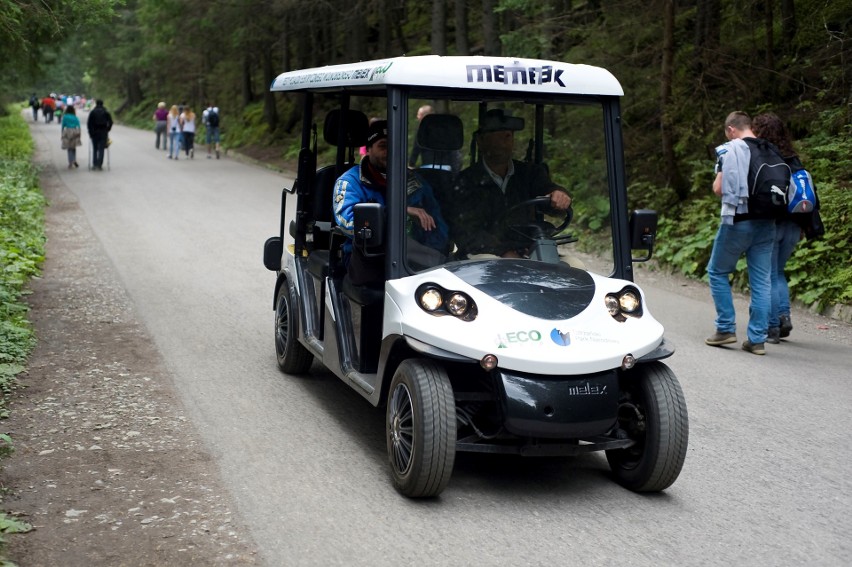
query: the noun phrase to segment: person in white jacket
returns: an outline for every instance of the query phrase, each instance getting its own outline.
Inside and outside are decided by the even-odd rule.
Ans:
[[[751,120],[748,114],[737,111],[729,114],[725,122],[725,135],[729,141],[717,148],[716,176],[713,185],[713,192],[722,199],[721,220],[707,268],[710,289],[717,313],[715,321],[716,332],[705,340],[706,345],[720,346],[737,342],[735,315],[730,279],[740,257],[746,255],[751,294],[747,338],[742,344],[742,349],[753,354],[765,355],[771,297],[771,258],[775,235],[775,220],[751,216],[748,211],[748,176],[750,160],[750,150],[743,138],[756,138],[751,129]]]

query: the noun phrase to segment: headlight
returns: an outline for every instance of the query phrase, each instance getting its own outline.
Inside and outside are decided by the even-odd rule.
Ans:
[[[460,293],[453,293],[450,297],[447,303],[447,310],[453,315],[458,317],[462,316],[467,312],[468,306],[468,301],[466,297]]]
[[[633,287],[627,287],[616,293],[609,294],[604,298],[605,306],[607,310],[613,318],[620,322],[626,321],[626,316],[637,318],[642,317],[642,305],[639,291]]]
[[[629,291],[625,291],[619,298],[619,305],[621,309],[628,314],[633,313],[640,307],[640,303],[639,299],[633,292]]]
[[[428,283],[419,286],[415,293],[415,297],[418,304],[422,309],[432,315],[439,316],[450,315],[465,321],[473,321],[477,316],[477,307],[471,298],[465,293],[457,291],[448,291],[433,283]]]
[[[443,303],[443,298],[441,292],[437,289],[433,288],[429,288],[420,294],[419,301],[420,304],[423,309],[429,312],[433,312],[442,307]]]
[[[607,309],[612,316],[617,316],[619,312],[619,301],[615,296],[611,295],[607,295],[605,298],[605,304]]]

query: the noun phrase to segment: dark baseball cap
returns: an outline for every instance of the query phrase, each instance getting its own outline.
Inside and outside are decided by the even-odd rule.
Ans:
[[[387,120],[378,120],[369,125],[367,136],[366,147],[369,148],[374,143],[380,139],[387,139],[388,135],[387,124]]]
[[[480,123],[480,126],[477,132],[482,133],[507,130],[514,131],[518,131],[523,130],[525,123],[523,118],[511,116],[502,109],[489,109]]]

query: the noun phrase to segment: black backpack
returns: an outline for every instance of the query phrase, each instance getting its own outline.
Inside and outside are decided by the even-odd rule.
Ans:
[[[219,116],[217,112],[211,110],[208,114],[207,119],[209,127],[215,128],[219,126]]]
[[[756,218],[781,218],[787,215],[788,192],[792,171],[790,167],[785,161],[776,147],[771,143],[761,138],[743,138],[750,150],[750,159],[748,179],[748,214]]]

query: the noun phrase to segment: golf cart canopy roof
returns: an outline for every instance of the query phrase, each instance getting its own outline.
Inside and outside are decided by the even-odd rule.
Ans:
[[[272,82],[271,91],[313,91],[372,88],[394,85],[415,87],[496,90],[542,94],[623,96],[623,90],[616,78],[607,70],[593,66],[552,61],[503,57],[461,56],[429,56],[401,57],[350,64],[334,65],[282,73]]]

